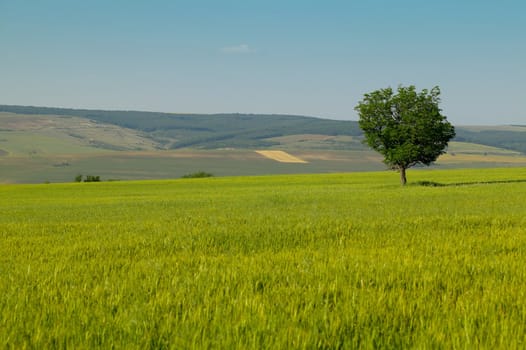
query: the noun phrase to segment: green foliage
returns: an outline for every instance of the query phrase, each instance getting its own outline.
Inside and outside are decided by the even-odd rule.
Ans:
[[[405,170],[417,164],[429,165],[444,153],[448,143],[455,135],[454,127],[440,114],[439,101],[440,91],[438,87],[418,93],[414,86],[406,87],[399,86],[396,95],[391,88],[377,90],[365,95],[363,100],[355,107],[360,117],[359,124],[365,135],[365,141],[369,146],[383,155],[385,163],[393,169],[399,170],[402,175],[402,183],[405,184]]]
[[[386,172],[325,175],[219,178],[196,181],[104,182],[95,187],[66,184],[0,186],[0,346],[4,348],[110,348],[245,349],[472,348],[505,349],[521,348],[526,342],[524,262],[526,258],[525,168],[460,171],[414,171],[415,181],[440,181],[445,187],[398,186]]]
[[[100,181],[100,176],[91,175],[87,175],[84,181],[85,182],[100,182],[101,180]]]
[[[213,174],[206,172],[202,171],[198,171],[198,172],[187,174],[182,176],[182,178],[202,178],[213,177]]]
[[[88,175],[84,178],[83,175],[80,174],[75,177],[75,182],[99,182],[101,181],[100,176]]]

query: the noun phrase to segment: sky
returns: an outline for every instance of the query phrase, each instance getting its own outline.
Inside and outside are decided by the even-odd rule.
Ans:
[[[464,125],[526,124],[526,0],[444,0],[438,1],[402,0],[134,0],[0,0],[0,104],[80,108],[157,111],[180,113],[256,113],[305,115],[344,120],[357,120],[358,116],[354,108],[366,93],[382,88],[415,85],[418,90],[440,87],[443,113],[453,124]]]

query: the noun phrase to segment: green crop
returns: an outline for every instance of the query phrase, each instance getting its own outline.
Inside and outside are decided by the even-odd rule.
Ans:
[[[399,187],[397,176],[391,172],[346,174],[190,179],[160,181],[0,186],[0,348],[164,348],[275,349],[304,348],[524,348],[526,344],[526,210],[526,168],[477,170],[411,171],[409,187]]]

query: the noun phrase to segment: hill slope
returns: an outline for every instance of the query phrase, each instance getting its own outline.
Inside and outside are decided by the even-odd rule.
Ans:
[[[474,143],[501,148],[517,151],[526,154],[526,126],[518,126],[497,126],[491,127],[487,126],[483,127],[477,127],[473,126],[467,127],[457,127],[457,135],[455,141]]]
[[[0,183],[13,182],[70,182],[79,174],[99,175],[104,179],[146,179],[175,178],[202,170],[218,176],[369,171],[385,169],[381,156],[362,144],[362,135],[356,121],[339,121],[300,116],[235,114],[200,115],[126,111],[83,110],[0,105]],[[526,166],[526,127],[507,126],[503,127],[457,127],[458,137],[450,143],[448,153],[435,162],[438,168],[518,166]],[[281,162],[253,151],[270,150],[273,156],[283,151],[303,162]]]
[[[198,148],[204,149],[235,148],[256,149],[287,145],[297,148],[332,149],[363,149],[359,142],[362,133],[356,121],[341,121],[302,116],[284,115],[238,114],[189,114],[131,111],[112,111],[22,106],[0,105],[0,112],[38,116],[63,116],[83,118],[88,120],[83,122],[117,126],[123,128],[125,134],[133,134],[142,139],[131,148],[145,149],[156,148],[161,149]],[[488,146],[520,152],[526,155],[526,126],[456,126],[457,136],[454,141]],[[103,141],[97,146],[110,149],[129,149],[130,145],[125,142],[125,146],[120,146],[114,137],[108,145]],[[6,129],[1,124],[0,129]]]
[[[96,122],[115,125],[142,132],[158,144],[159,148],[174,149],[187,147],[211,149],[218,148],[257,148],[268,147],[279,144],[269,138],[302,134],[338,135],[357,136],[362,134],[356,121],[338,121],[302,116],[280,115],[236,114],[180,114],[132,111],[113,111],[70,109],[20,106],[0,106],[0,112],[7,112],[26,115],[37,115],[72,116],[85,118]]]
[[[106,150],[120,151],[143,150],[153,150],[157,148],[157,143],[149,138],[145,133],[111,124],[95,122],[86,118],[70,116],[42,115],[29,115],[0,112],[0,147],[4,154],[40,156],[64,153],[94,153]]]

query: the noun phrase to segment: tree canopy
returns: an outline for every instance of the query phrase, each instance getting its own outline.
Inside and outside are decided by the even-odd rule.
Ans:
[[[404,87],[399,86],[396,93],[390,88],[377,90],[364,95],[364,99],[354,108],[359,113],[359,124],[365,135],[365,142],[372,148],[384,156],[384,162],[393,169],[399,171],[401,175],[401,184],[406,185],[406,169],[418,164],[429,165],[444,153],[449,141],[455,136],[455,129],[441,113],[439,106],[440,100],[440,90],[438,86],[429,91],[425,89],[417,93],[415,86]]]

